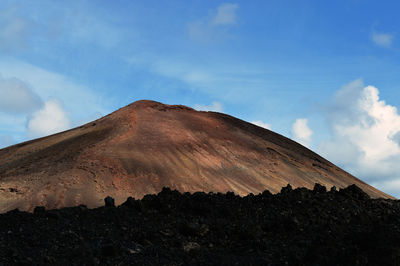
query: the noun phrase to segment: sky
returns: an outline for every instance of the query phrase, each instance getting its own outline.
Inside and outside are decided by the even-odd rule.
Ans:
[[[400,20],[398,16],[400,1],[341,0],[335,1],[288,1],[284,0],[220,1],[195,0],[141,1],[80,1],[4,1],[0,1],[0,148],[75,127],[98,118],[137,100],[146,99],[159,101],[168,104],[182,104],[201,110],[223,112],[272,130],[299,142],[361,179],[392,195],[400,197],[400,116],[397,108],[400,104]]]

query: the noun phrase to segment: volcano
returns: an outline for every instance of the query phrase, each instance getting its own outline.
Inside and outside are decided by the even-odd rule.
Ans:
[[[332,187],[343,188],[355,183],[372,197],[392,198],[391,197],[356,178],[298,143],[271,131],[222,113],[197,111],[183,105],[168,105],[152,101],[142,100],[131,104],[95,121],[67,131],[15,145],[0,150],[0,213],[17,208],[31,212],[35,206],[44,206],[49,209],[72,206],[83,204],[93,208],[102,205],[106,196],[112,196],[118,205],[130,197],[141,198],[147,194],[158,193],[164,186],[184,192],[204,191],[209,192],[223,192],[232,191],[240,195],[252,193],[256,194],[267,189],[276,194],[289,183],[294,187],[303,187],[312,188],[316,182],[329,188]]]

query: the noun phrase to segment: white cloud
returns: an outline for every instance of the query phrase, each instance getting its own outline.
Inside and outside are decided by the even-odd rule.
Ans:
[[[238,4],[224,3],[219,5],[216,10],[211,10],[208,16],[204,18],[194,22],[188,24],[188,31],[189,35],[192,39],[206,43],[210,42],[224,39],[230,36],[228,32],[229,27],[235,25],[237,21],[237,17],[236,12],[239,8]]]
[[[68,118],[66,113],[59,102],[54,100],[46,102],[43,108],[33,114],[31,118],[28,123],[28,135],[31,137],[40,137],[56,133],[70,128],[70,122]]]
[[[309,128],[308,124],[308,120],[304,118],[298,118],[300,119],[296,119],[296,120],[292,126],[292,128],[291,132],[294,139],[295,140],[300,143],[306,146],[308,146],[311,140],[311,135],[312,137],[313,131]]]
[[[55,128],[58,130],[63,130],[69,127],[78,125],[83,121],[88,121],[93,115],[100,116],[111,111],[111,107],[105,108],[111,103],[112,99],[107,98],[107,102],[103,102],[103,98],[102,93],[98,91],[94,92],[91,88],[79,84],[67,77],[20,61],[2,57],[0,57],[0,72],[3,78],[2,79],[12,83],[17,90],[9,100],[14,99],[14,103],[13,108],[17,110],[25,109],[21,106],[26,102],[25,113],[19,112],[2,112],[0,116],[0,132],[13,136],[15,142],[25,141],[30,138],[52,133],[51,125],[41,127],[35,120],[31,121],[34,117],[28,115],[37,110],[44,109],[43,104],[35,109],[36,105],[25,99],[35,99],[34,94],[45,102],[50,102],[55,99],[63,103],[62,108],[62,112],[58,114],[61,119],[54,119],[57,121]],[[62,118],[61,113],[68,114],[68,118]],[[44,116],[42,111],[42,117]]]
[[[264,121],[257,120],[259,121],[253,121],[249,122],[256,125],[267,129],[271,129],[271,125],[267,123],[262,122]]]
[[[223,111],[223,107],[221,103],[217,102],[212,102],[212,104],[210,105],[196,105],[193,107],[197,110],[202,111],[210,111],[221,112]]]
[[[98,112],[104,114],[109,113],[110,110],[103,107],[102,97],[101,92],[95,92],[89,87],[82,85],[63,75],[43,69],[33,65],[23,62],[0,57],[0,72],[5,79],[9,79],[15,77],[22,82],[29,84],[35,94],[39,96],[44,101],[48,101],[52,99],[57,99],[63,102],[65,108],[71,115],[71,119],[74,121],[78,121],[86,118],[87,114],[97,113]]]
[[[390,34],[386,33],[379,33],[373,32],[371,36],[372,41],[377,45],[386,48],[390,48],[392,45],[392,43],[394,36]]]
[[[394,182],[400,179],[400,145],[399,141],[400,131],[400,117],[396,107],[388,104],[379,98],[379,93],[378,89],[372,86],[364,86],[362,80],[356,80],[345,86],[336,93],[328,109],[327,116],[332,132],[332,140],[321,143],[318,151],[330,160],[340,165],[355,175],[374,183],[379,188],[384,189]],[[400,194],[400,185],[397,191]]]
[[[36,110],[41,107],[43,103],[39,96],[32,90],[30,86],[24,82],[16,78],[11,78],[5,79],[0,76],[0,112],[23,113],[28,113]]]
[[[236,13],[237,8],[238,10],[238,4],[226,3],[222,3],[217,9],[217,13],[213,19],[213,24],[218,25],[231,25],[236,23],[237,18]]]

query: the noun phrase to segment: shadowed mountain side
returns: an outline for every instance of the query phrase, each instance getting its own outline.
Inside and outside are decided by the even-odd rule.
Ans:
[[[83,204],[93,207],[102,205],[104,197],[109,195],[115,198],[118,205],[129,196],[140,198],[146,194],[157,193],[165,186],[184,192],[205,191],[223,192],[233,191],[241,195],[260,192],[267,189],[274,193],[279,192],[281,188],[289,183],[294,187],[305,187],[312,188],[316,182],[328,187],[334,186],[342,188],[355,183],[372,197],[391,197],[386,194],[366,184],[294,141],[268,130],[224,114],[212,112],[200,112],[181,105],[167,105],[151,101],[138,101],[95,121],[71,130],[16,145],[0,150],[0,212],[18,208],[22,210],[31,210],[38,205],[54,208]]]

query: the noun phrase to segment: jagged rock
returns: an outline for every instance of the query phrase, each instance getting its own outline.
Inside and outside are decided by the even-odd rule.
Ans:
[[[261,194],[263,197],[271,197],[272,195],[272,193],[268,190],[263,191]]]
[[[45,212],[45,207],[43,206],[38,206],[34,208],[34,214],[44,214]]]
[[[314,192],[319,193],[325,193],[327,191],[325,186],[319,185],[321,184],[316,183],[313,189]]]
[[[289,184],[288,183],[286,187],[282,187],[281,192],[281,194],[283,194],[291,192],[293,190],[291,185]]]
[[[114,198],[113,198],[109,196],[108,196],[104,199],[105,203],[105,207],[115,207],[115,202]]]
[[[366,193],[361,189],[357,186],[353,184],[343,189],[340,189],[341,194],[343,194],[351,197],[354,198],[362,200],[365,200],[370,198],[368,194]]]

